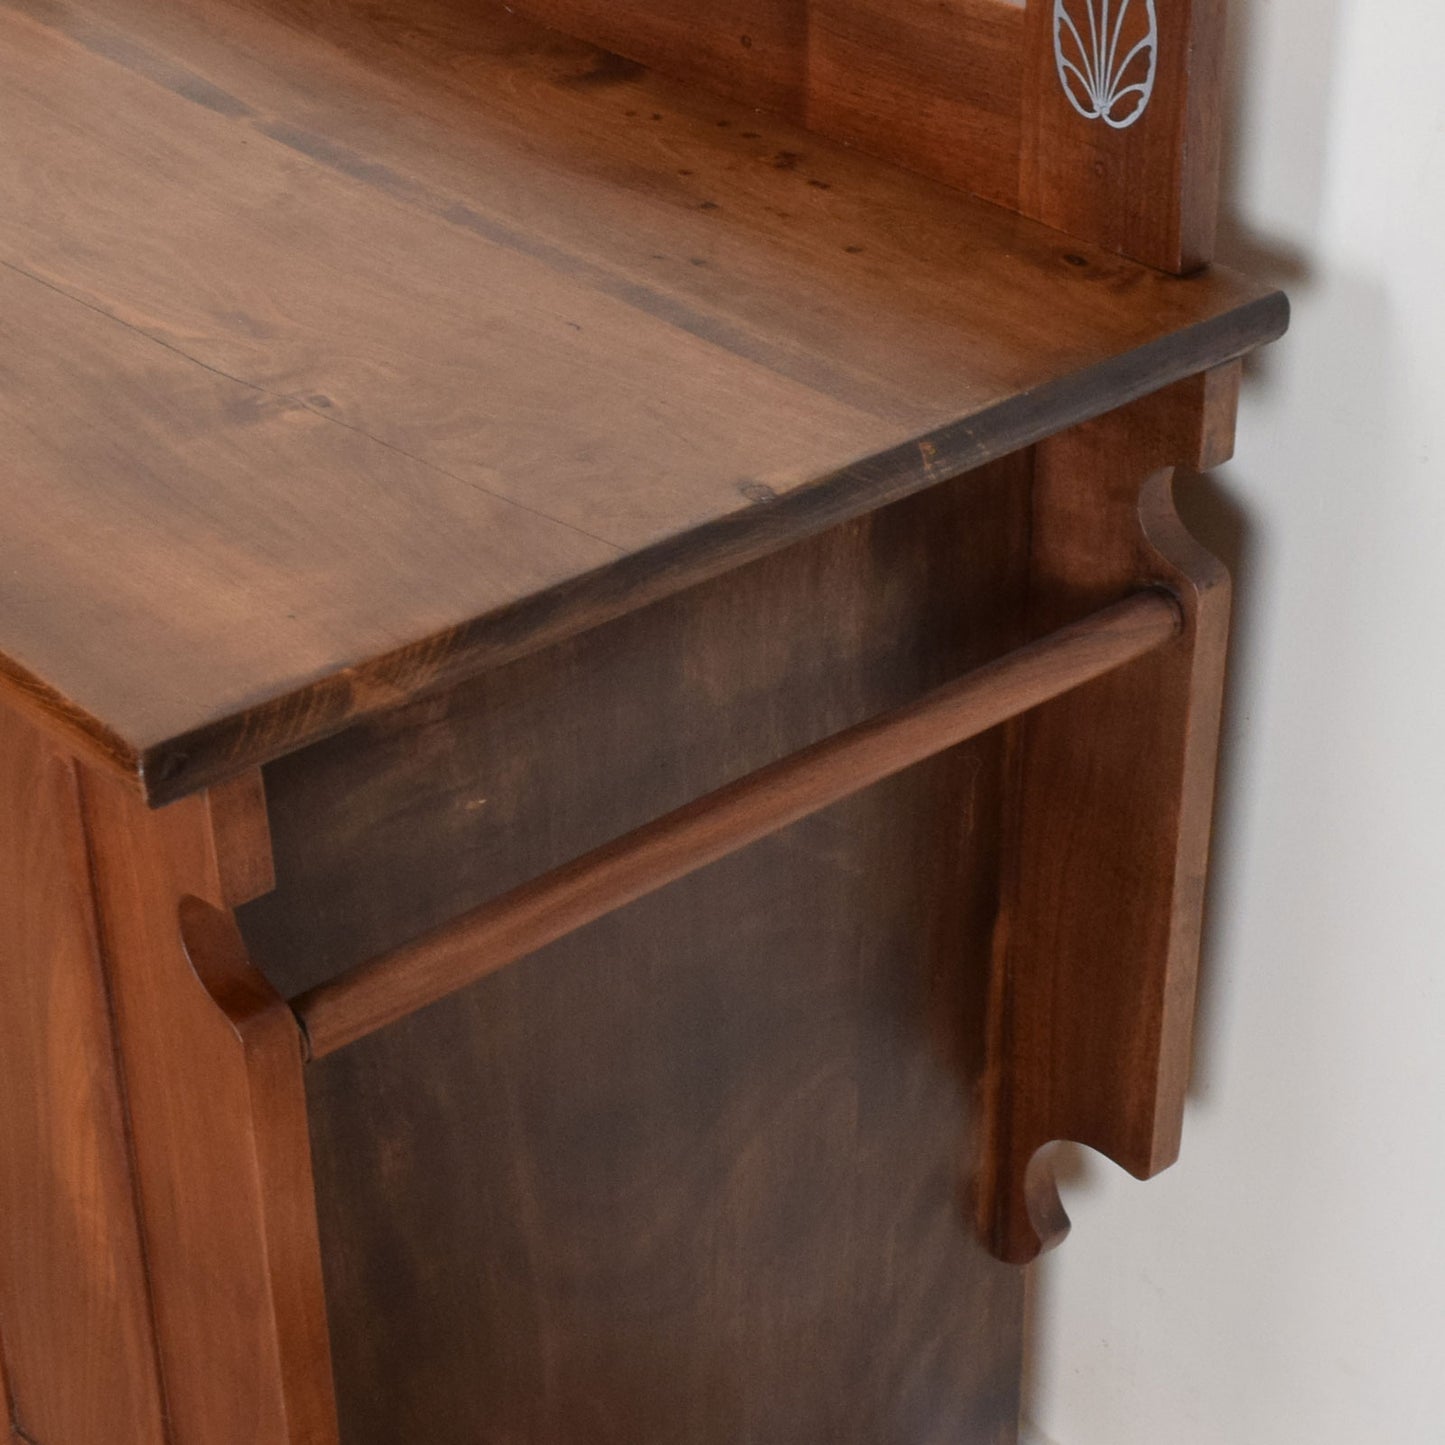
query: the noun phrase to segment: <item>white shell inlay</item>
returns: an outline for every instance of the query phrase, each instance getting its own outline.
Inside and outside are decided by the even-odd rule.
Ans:
[[[1088,120],[1102,120],[1114,129],[1125,129],[1140,120],[1153,94],[1158,62],[1158,24],[1154,0],[1054,0],[1054,49],[1060,81],[1073,107]]]

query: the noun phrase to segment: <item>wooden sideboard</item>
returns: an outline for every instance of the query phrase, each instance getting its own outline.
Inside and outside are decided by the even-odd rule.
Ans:
[[[1179,1149],[1228,618],[1228,579],[1177,522],[1171,479],[1230,455],[1242,357],[1285,330],[1285,299],[1209,261],[1219,140],[1221,0],[743,0],[725,8],[653,0],[0,0],[0,1389],[14,1442],[72,1445],[1002,1445],[1016,1438],[1025,1264],[1066,1230],[1043,1145],[1075,1139],[1147,1178]]]

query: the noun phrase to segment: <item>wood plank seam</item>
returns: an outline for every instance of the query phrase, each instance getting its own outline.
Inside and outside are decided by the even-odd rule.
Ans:
[[[361,427],[351,425],[298,393],[274,390],[256,381],[212,365],[159,335],[99,305],[73,293],[20,265],[0,258],[0,266],[97,315],[206,372],[249,389],[265,397],[301,408],[326,423],[361,435],[367,440],[395,452],[417,465],[470,487],[509,507],[514,507],[610,548],[620,555],[626,550],[566,520],[487,487],[470,478],[462,478],[425,458],[395,445]],[[446,205],[438,201],[438,211],[448,224],[456,225],[455,204]]]

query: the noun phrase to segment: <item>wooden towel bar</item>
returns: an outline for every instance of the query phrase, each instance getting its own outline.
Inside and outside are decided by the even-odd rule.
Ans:
[[[641,897],[883,779],[1135,660],[1179,634],[1183,619],[1177,603],[1163,592],[1142,592],[979,668],[905,707],[846,730],[744,777],[500,897],[381,957],[367,961],[291,1001],[314,1058],[322,1058]]]

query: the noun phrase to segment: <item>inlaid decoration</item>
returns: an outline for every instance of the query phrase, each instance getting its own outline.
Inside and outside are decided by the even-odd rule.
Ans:
[[[1157,72],[1159,41],[1155,0],[1054,0],[1054,47],[1059,79],[1073,107],[1086,119],[1102,121],[1114,129],[1127,129],[1142,117],[1151,100]]]

